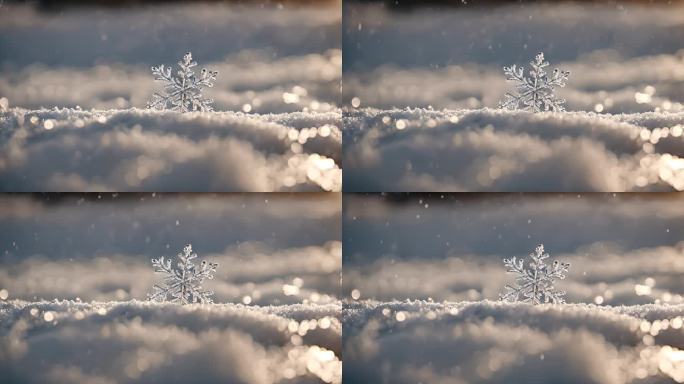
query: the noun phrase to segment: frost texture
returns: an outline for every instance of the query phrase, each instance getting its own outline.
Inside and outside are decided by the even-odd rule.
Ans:
[[[197,258],[197,254],[192,251],[192,245],[190,243],[184,247],[182,252],[177,255],[179,261],[174,269],[171,264],[171,260],[165,260],[164,256],[159,259],[152,259],[152,263],[155,268],[155,272],[167,274],[164,280],[164,285],[155,285],[153,294],[148,297],[153,301],[166,301],[170,297],[169,301],[183,304],[196,303],[211,303],[213,292],[202,289],[202,283],[206,277],[208,279],[213,279],[212,273],[216,271],[218,264],[202,261],[200,268],[197,268],[191,260]]]
[[[520,68],[515,65],[511,67],[504,67],[504,72],[508,81],[516,82],[517,95],[506,93],[504,101],[499,104],[501,108],[513,110],[517,109],[530,110],[535,112],[548,111],[565,111],[563,105],[566,100],[557,98],[554,93],[555,87],[564,87],[570,73],[567,71],[554,70],[551,77],[549,78],[544,68],[550,65],[545,61],[543,52],[536,55],[534,62],[530,62],[531,68],[529,72],[529,78],[525,76],[523,68]]]
[[[554,279],[564,279],[569,267],[569,263],[561,263],[556,260],[551,266],[547,265],[543,260],[549,258],[549,254],[544,252],[544,246],[541,244],[536,247],[534,252],[529,255],[532,260],[525,268],[523,259],[518,260],[515,256],[511,259],[504,259],[504,264],[508,268],[508,272],[517,274],[517,286],[506,285],[506,292],[500,296],[500,300],[513,302],[517,301],[526,302],[537,304],[548,303],[564,303],[563,297],[566,293],[555,289],[554,284]]]
[[[180,69],[174,77],[171,72],[171,68],[163,65],[151,68],[156,80],[165,82],[165,94],[154,93],[152,101],[148,104],[148,108],[163,110],[166,109],[183,112],[194,111],[212,111],[213,99],[203,99],[201,91],[202,87],[213,87],[218,72],[205,69],[202,69],[199,79],[196,76],[193,69],[197,64],[192,58],[192,54],[189,52],[183,56],[182,60],[178,62]]]

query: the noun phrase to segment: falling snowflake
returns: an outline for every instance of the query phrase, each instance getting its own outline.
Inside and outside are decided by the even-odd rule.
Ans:
[[[530,64],[532,68],[529,72],[529,77],[525,76],[523,68],[515,65],[511,67],[504,67],[504,72],[508,81],[516,82],[517,95],[506,93],[504,101],[499,104],[501,108],[513,110],[517,109],[530,110],[535,112],[548,111],[564,111],[563,105],[566,100],[556,98],[554,91],[555,87],[563,87],[570,74],[568,71],[561,71],[555,68],[550,79],[544,69],[550,64],[544,60],[544,53],[539,53]]]
[[[169,109],[182,112],[195,111],[212,111],[213,99],[202,99],[202,87],[213,87],[213,81],[216,80],[218,72],[202,69],[199,78],[195,75],[193,68],[198,64],[192,60],[192,54],[189,52],[184,55],[182,60],[178,62],[180,68],[177,73],[173,75],[170,67],[165,67],[163,64],[158,67],[151,68],[156,80],[165,82],[165,94],[154,93],[152,101],[148,103],[148,108],[159,109],[157,110]]]
[[[149,299],[155,301],[169,301],[183,304],[194,303],[211,303],[213,291],[206,291],[202,289],[202,283],[205,279],[213,279],[213,273],[216,271],[218,264],[202,261],[198,268],[191,260],[197,258],[197,254],[192,251],[192,245],[189,244],[184,247],[182,252],[177,255],[179,260],[174,268],[170,259],[167,260],[163,257],[151,260],[156,272],[166,274],[163,285],[155,285],[153,294],[149,295]]]
[[[515,256],[511,259],[504,259],[504,263],[508,270],[507,272],[517,274],[517,286],[506,285],[506,292],[500,296],[500,300],[515,302],[515,301],[530,302],[535,304],[550,303],[564,303],[563,297],[566,293],[555,289],[554,284],[555,279],[564,279],[570,265],[567,263],[561,263],[556,260],[552,265],[548,265],[543,261],[549,257],[549,254],[544,252],[544,246],[541,244],[536,247],[534,252],[529,255],[532,261],[525,267],[522,259],[518,260]]]

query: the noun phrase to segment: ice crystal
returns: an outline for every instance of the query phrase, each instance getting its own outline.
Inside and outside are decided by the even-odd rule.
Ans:
[[[566,292],[555,289],[554,284],[555,279],[564,279],[570,265],[567,263],[562,263],[556,260],[550,265],[546,265],[545,260],[550,257],[548,253],[545,253],[543,243],[536,247],[534,252],[529,255],[532,261],[525,267],[523,259],[512,258],[503,260],[508,272],[517,274],[517,282],[516,286],[506,285],[506,292],[500,296],[500,300],[515,302],[515,301],[530,302],[535,304],[550,303],[564,303],[563,297]]]
[[[506,93],[504,101],[499,104],[501,108],[513,110],[517,109],[530,110],[535,112],[548,111],[564,111],[563,105],[566,100],[556,98],[554,91],[556,87],[564,87],[570,73],[555,68],[550,78],[544,69],[550,64],[544,60],[544,53],[539,53],[531,63],[530,61],[531,69],[529,72],[529,77],[525,76],[524,69],[515,65],[508,67],[504,67],[504,72],[508,81],[516,83],[517,94]]]
[[[216,79],[218,72],[205,69],[202,69],[199,77],[196,76],[193,69],[197,64],[192,58],[192,54],[189,52],[183,56],[182,60],[178,62],[180,68],[174,76],[170,67],[165,67],[163,64],[158,67],[150,67],[155,76],[155,80],[165,82],[165,94],[155,93],[152,98],[147,107],[160,110],[169,109],[182,112],[195,111],[212,111],[213,99],[204,99],[202,95],[202,87],[213,87],[213,81]]]
[[[203,290],[202,285],[204,279],[213,279],[213,273],[216,271],[218,264],[202,261],[199,267],[192,262],[193,259],[197,258],[197,254],[192,251],[192,245],[189,244],[184,247],[182,252],[177,255],[178,261],[174,267],[171,260],[163,257],[151,260],[156,272],[166,274],[163,285],[154,285],[154,291],[149,297],[150,300],[157,301],[169,301],[183,304],[194,303],[212,303],[212,291]]]

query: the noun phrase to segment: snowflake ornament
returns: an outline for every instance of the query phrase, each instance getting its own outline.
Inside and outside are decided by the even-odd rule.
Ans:
[[[212,303],[212,291],[203,290],[202,285],[204,279],[213,279],[213,274],[218,267],[218,263],[209,263],[203,260],[198,267],[191,261],[197,257],[197,254],[192,251],[192,245],[189,244],[184,247],[182,252],[177,255],[178,261],[175,266],[172,266],[172,261],[163,257],[151,260],[156,272],[166,274],[163,285],[154,285],[154,291],[148,298],[153,301],[167,301],[184,304],[195,303]]]
[[[544,69],[550,64],[544,60],[544,53],[539,53],[531,63],[530,61],[531,69],[529,72],[529,78],[525,76],[523,68],[515,65],[503,68],[507,80],[516,83],[517,94],[506,93],[504,101],[500,103],[500,108],[512,110],[518,109],[527,110],[535,112],[550,111],[565,111],[564,106],[565,100],[556,98],[554,91],[556,87],[565,87],[565,83],[570,74],[568,71],[562,71],[554,68],[550,78]]]
[[[204,99],[202,96],[202,87],[212,88],[219,72],[203,69],[202,70],[199,77],[196,76],[193,69],[197,64],[192,58],[192,54],[189,52],[183,56],[182,60],[178,62],[180,68],[174,76],[170,67],[165,67],[163,64],[158,67],[150,67],[155,76],[155,80],[165,82],[165,94],[154,93],[152,100],[148,104],[148,108],[161,110],[168,109],[181,112],[196,111],[212,111],[213,99]]]
[[[506,292],[500,295],[500,300],[514,302],[518,301],[537,304],[550,303],[564,303],[564,291],[556,290],[554,286],[554,280],[559,279],[564,279],[570,267],[570,263],[562,263],[556,260],[550,265],[545,264],[545,260],[549,258],[549,254],[545,253],[543,243],[536,247],[534,252],[529,255],[532,260],[526,267],[524,261],[515,257],[503,260],[508,272],[517,274],[517,282],[516,286],[506,285]]]

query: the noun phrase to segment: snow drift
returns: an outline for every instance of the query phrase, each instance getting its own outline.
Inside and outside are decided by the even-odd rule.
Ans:
[[[346,112],[343,117],[344,133],[345,190],[356,191],[640,191],[684,190],[684,138],[683,133],[684,113],[652,113],[612,115],[589,112],[539,113],[485,109],[479,110],[461,110],[403,109],[381,110],[366,108]]]
[[[189,305],[185,306],[134,301],[85,303],[72,301],[32,302],[15,300],[0,303],[0,373],[6,383],[42,382],[47,383],[77,382],[83,383],[184,383],[195,381],[206,383],[250,383],[259,384],[284,382],[307,383],[341,383],[341,304],[261,307],[248,307],[238,304]]]
[[[29,110],[14,108],[0,114],[0,149],[0,190],[9,191],[247,191],[339,191],[341,187],[339,112],[320,113],[304,112],[273,115],[249,115],[239,112],[190,113],[162,112],[135,109],[123,110],[84,110],[75,109]]]
[[[684,332],[683,328],[684,307],[647,305],[628,307],[600,307],[585,304],[567,305],[541,305],[515,304],[485,301],[481,302],[439,303],[424,301],[390,302],[344,302],[343,332],[344,380],[350,383],[379,382],[406,383],[424,382],[437,383],[612,383],[616,384],[638,382],[667,383],[684,381]]]

